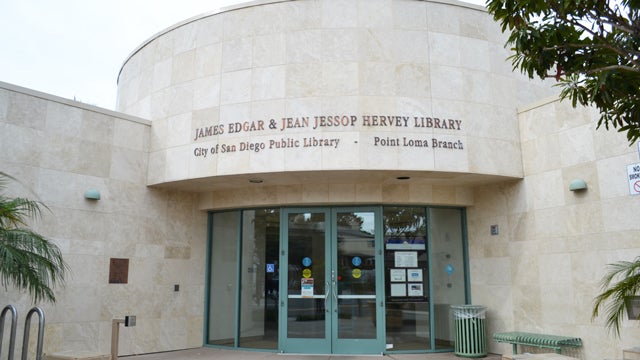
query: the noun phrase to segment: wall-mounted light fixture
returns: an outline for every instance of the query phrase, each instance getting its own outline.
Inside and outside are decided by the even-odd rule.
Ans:
[[[99,190],[93,189],[89,189],[85,191],[84,195],[85,199],[92,200],[100,200],[101,196]]]
[[[572,191],[582,191],[587,189],[587,185],[586,182],[582,179],[574,179],[570,182],[569,186],[569,190]]]

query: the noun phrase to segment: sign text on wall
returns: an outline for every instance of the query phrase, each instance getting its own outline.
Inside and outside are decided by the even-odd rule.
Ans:
[[[332,137],[324,137],[320,135],[308,135],[311,131],[334,130],[361,130],[363,134],[371,133],[370,145],[376,147],[401,147],[464,150],[464,145],[461,139],[452,140],[448,137],[444,140],[433,134],[426,136],[419,132],[427,130],[446,130],[456,132],[462,131],[462,120],[457,119],[422,116],[357,115],[317,115],[312,116],[272,118],[268,120],[255,120],[212,125],[196,128],[193,139],[194,142],[218,135],[218,140],[225,139],[210,147],[195,146],[193,154],[197,157],[246,151],[260,152],[264,150],[302,148],[331,148],[338,149],[342,139],[336,136],[337,132],[332,132]],[[257,136],[250,141],[232,141],[223,135],[247,133]],[[390,130],[396,134],[392,135],[381,136],[381,132]],[[402,129],[410,129],[415,131],[402,133]],[[270,138],[258,136],[262,135],[277,135]],[[309,133],[299,133],[307,129]],[[300,136],[293,135],[294,132]]]

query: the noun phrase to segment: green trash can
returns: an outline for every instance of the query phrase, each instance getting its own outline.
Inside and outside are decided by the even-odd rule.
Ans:
[[[455,355],[463,357],[476,358],[487,356],[486,344],[485,307],[473,305],[452,305],[451,308],[453,313],[454,323],[454,327]]]

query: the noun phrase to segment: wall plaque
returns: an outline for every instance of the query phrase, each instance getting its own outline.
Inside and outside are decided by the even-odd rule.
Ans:
[[[128,279],[129,259],[117,258],[110,258],[109,279],[109,284],[128,284]]]

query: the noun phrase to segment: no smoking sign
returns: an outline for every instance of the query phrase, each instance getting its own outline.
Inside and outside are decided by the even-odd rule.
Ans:
[[[635,195],[640,195],[640,163],[636,164],[632,164],[627,166],[627,170],[629,183],[630,194]]]

